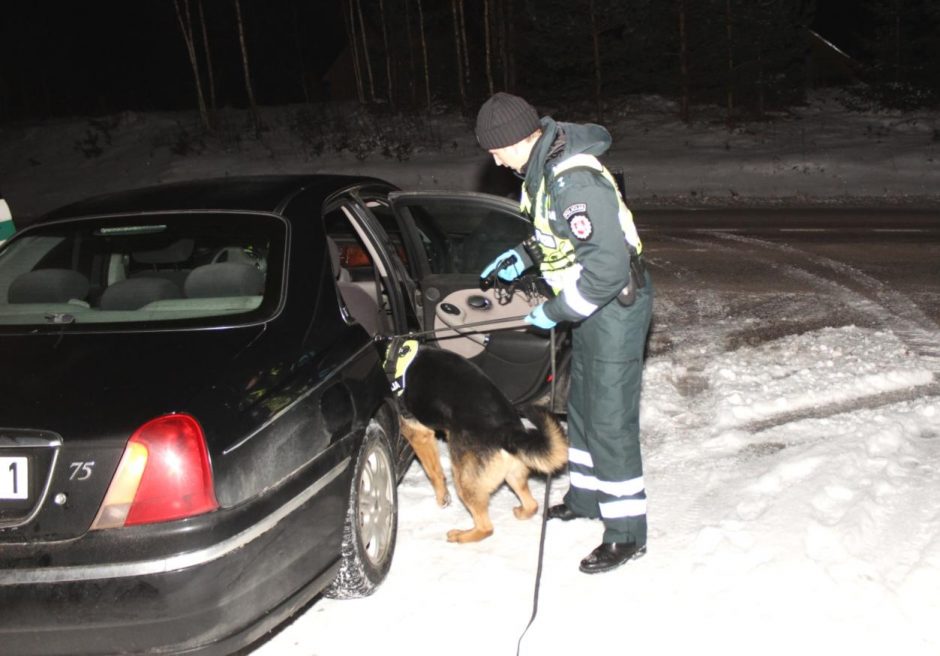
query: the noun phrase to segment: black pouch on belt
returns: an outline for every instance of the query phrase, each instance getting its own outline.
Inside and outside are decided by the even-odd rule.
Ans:
[[[628,283],[621,291],[616,298],[618,303],[622,306],[628,307],[634,303],[636,299],[636,290],[646,286],[645,266],[641,259],[636,255],[631,255],[630,262],[630,274]]]
[[[638,288],[643,288],[646,284],[646,269],[645,264],[641,256],[635,254],[631,256],[630,266],[632,282],[635,282]]]

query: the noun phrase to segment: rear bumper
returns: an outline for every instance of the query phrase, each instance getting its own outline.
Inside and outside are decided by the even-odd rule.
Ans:
[[[227,654],[256,640],[310,600],[332,580],[338,561],[351,478],[350,457],[346,457],[312,479],[306,476],[283,487],[272,498],[206,516],[201,525],[188,527],[195,537],[212,536],[214,541],[191,540],[199,546],[186,550],[185,532],[176,531],[165,544],[174,545],[172,551],[154,555],[151,545],[162,541],[152,534],[160,525],[133,534],[137,529],[123,529],[86,536],[91,541],[99,540],[100,557],[107,558],[109,541],[125,556],[118,562],[18,567],[6,558],[0,576],[0,649],[3,653],[32,655],[142,653]],[[144,558],[126,559],[135,539]]]

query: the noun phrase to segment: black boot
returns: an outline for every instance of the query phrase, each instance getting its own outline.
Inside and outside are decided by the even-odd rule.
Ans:
[[[603,543],[580,562],[580,571],[590,574],[601,573],[612,570],[627,562],[638,558],[646,553],[646,545],[639,546],[633,542],[625,542],[623,543]]]
[[[562,521],[569,521],[583,516],[578,514],[563,503],[561,503],[549,507],[546,512],[548,520],[559,519]]]

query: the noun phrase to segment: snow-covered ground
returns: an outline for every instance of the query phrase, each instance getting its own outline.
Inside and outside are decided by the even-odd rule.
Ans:
[[[816,324],[828,326],[753,344],[727,338],[766,309],[762,298],[673,297],[659,294],[653,347],[645,369],[642,422],[650,528],[649,555],[610,573],[590,578],[577,570],[578,561],[600,542],[601,527],[587,520],[549,523],[538,618],[523,641],[523,654],[854,654],[940,654],[940,360],[937,356],[940,328],[920,320],[914,342],[909,325],[893,332],[888,321]],[[936,206],[940,188],[940,115],[849,110],[826,94],[805,108],[727,132],[717,111],[686,127],[662,114],[660,98],[632,98],[610,112],[616,143],[608,164],[625,172],[634,207],[662,204],[704,205],[876,203]],[[420,465],[413,464],[400,489],[400,529],[395,561],[386,583],[370,598],[353,601],[321,600],[253,652],[253,656],[324,656],[401,653],[411,656],[511,654],[531,612],[540,523],[513,518],[514,496],[504,488],[490,502],[496,534],[479,544],[452,545],[443,538],[449,528],[469,526],[469,515],[458,502],[440,510]],[[89,194],[194,177],[266,172],[341,171],[378,175],[405,187],[497,190],[487,157],[475,147],[467,121],[437,117],[443,151],[418,151],[404,163],[375,154],[361,161],[348,154],[304,155],[285,133],[273,129],[258,140],[205,148],[199,155],[176,156],[159,135],[175,130],[179,116],[122,114],[99,157],[85,157],[75,145],[87,137],[88,121],[0,128],[0,184],[16,215],[28,216]],[[713,303],[740,313],[728,319],[717,309],[708,321],[691,321],[682,306]],[[552,500],[560,500],[568,482],[563,474],[552,481]],[[533,479],[533,494],[541,500],[545,482]],[[548,108],[557,119],[568,119],[562,108]]]
[[[632,207],[669,205],[826,204],[936,204],[940,197],[940,112],[905,113],[868,107],[844,90],[815,93],[808,106],[768,115],[765,121],[742,124],[728,131],[720,108],[695,108],[690,125],[679,122],[675,104],[658,97],[632,97],[609,102],[604,123],[614,135],[614,145],[606,161],[611,170],[623,170]],[[384,153],[381,141],[361,160],[347,148],[337,153],[328,146],[336,140],[315,132],[323,127],[300,106],[264,109],[266,131],[252,136],[245,113],[223,113],[224,129],[218,138],[208,141],[198,136],[197,119],[192,113],[143,114],[128,112],[109,117],[65,119],[26,125],[0,126],[0,187],[16,215],[29,217],[76,199],[100,193],[185,179],[261,173],[334,172],[374,175],[406,188],[464,189],[506,193],[519,188],[511,173],[494,171],[489,156],[478,148],[472,132],[473,118],[437,113],[425,121],[392,117],[371,119],[394,133],[383,143],[413,147],[406,160]],[[351,130],[348,140],[363,149],[369,144],[357,139],[355,127],[362,118],[353,107],[337,107],[331,113],[343,115]],[[570,110],[563,106],[537,108],[559,120],[573,120]],[[327,148],[315,156],[320,140]]]
[[[649,554],[610,573],[591,577],[578,572],[577,563],[600,541],[600,525],[588,520],[549,522],[538,617],[523,641],[523,654],[608,653],[681,654],[936,654],[940,648],[940,491],[940,393],[935,384],[940,361],[914,355],[893,333],[847,326],[817,330],[727,352],[693,344],[648,359],[641,404],[650,528]],[[309,611],[254,652],[254,656],[370,654],[389,649],[414,656],[512,654],[530,615],[540,528],[538,519],[520,522],[510,512],[516,498],[504,487],[490,503],[496,534],[481,543],[457,546],[444,541],[446,530],[471,524],[461,504],[439,509],[423,472],[416,462],[401,485],[398,552],[389,578],[373,597],[355,601],[319,600]],[[721,325],[702,331],[700,344],[721,344]],[[564,474],[552,480],[552,500],[559,501],[568,485]],[[533,479],[533,494],[541,501],[545,483]]]

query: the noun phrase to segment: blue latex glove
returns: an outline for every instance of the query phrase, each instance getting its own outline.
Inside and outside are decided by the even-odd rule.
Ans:
[[[542,329],[548,330],[556,326],[558,324],[549,318],[544,311],[544,303],[537,306],[523,319],[528,323]]]
[[[503,264],[505,265],[497,271],[497,276],[501,279],[507,282],[511,282],[520,276],[525,268],[523,263],[514,249],[508,249],[492,261],[480,274],[480,278],[485,278],[489,276],[495,268]]]

